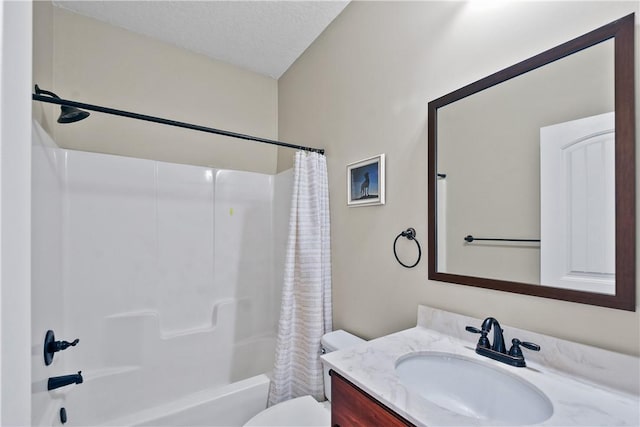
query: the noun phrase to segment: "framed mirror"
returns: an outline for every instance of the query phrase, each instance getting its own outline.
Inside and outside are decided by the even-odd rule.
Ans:
[[[428,109],[428,181],[429,279],[440,281],[635,311],[635,149],[634,18],[632,14],[429,102]]]

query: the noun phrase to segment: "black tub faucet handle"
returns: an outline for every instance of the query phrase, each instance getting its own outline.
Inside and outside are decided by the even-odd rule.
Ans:
[[[55,348],[53,352],[58,351],[64,350],[70,346],[75,346],[79,343],[79,339],[76,338],[75,340],[71,342],[65,341],[56,341],[51,345]]]
[[[76,339],[71,342],[65,341],[56,341],[54,333],[52,330],[48,330],[45,336],[44,345],[44,361],[47,366],[51,364],[55,353],[77,345],[79,343],[79,339]]]

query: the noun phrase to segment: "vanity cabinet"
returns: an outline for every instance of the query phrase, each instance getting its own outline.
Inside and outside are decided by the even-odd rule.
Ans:
[[[331,425],[334,427],[360,427],[383,426],[387,427],[406,426],[413,426],[413,424],[403,418],[399,415],[384,406],[376,400],[341,376],[334,371],[331,371]]]

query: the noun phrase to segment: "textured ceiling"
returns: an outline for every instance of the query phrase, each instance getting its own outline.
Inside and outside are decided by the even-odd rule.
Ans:
[[[54,1],[54,5],[138,33],[274,78],[278,79],[346,6],[350,1],[150,1]]]

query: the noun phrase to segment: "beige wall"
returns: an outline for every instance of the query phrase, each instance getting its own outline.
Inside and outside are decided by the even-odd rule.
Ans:
[[[277,81],[122,29],[54,7],[48,2],[36,2],[34,9],[34,82],[64,98],[277,140]],[[97,113],[81,122],[64,125],[56,124],[59,107],[34,103],[34,115],[64,148],[115,154],[173,162],[268,173],[276,173],[279,150],[274,146]]]
[[[504,324],[631,354],[640,355],[640,314],[567,302],[431,281],[427,280],[426,241],[427,219],[427,102],[458,88],[634,11],[639,12],[638,2],[500,2],[492,7],[456,2],[352,2],[279,81],[279,130],[281,139],[300,141],[327,149],[331,200],[334,327],[347,329],[366,338],[375,337],[415,325],[417,304],[422,303],[476,317],[495,316]],[[387,153],[387,204],[383,206],[351,208],[346,207],[346,164],[380,153]],[[395,261],[391,244],[398,232],[413,225],[424,250],[422,262],[415,269],[405,269]],[[412,259],[415,249],[407,242],[399,246],[406,259]]]

